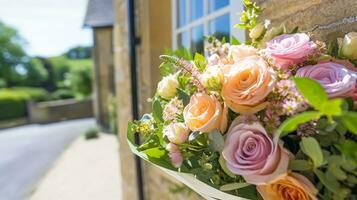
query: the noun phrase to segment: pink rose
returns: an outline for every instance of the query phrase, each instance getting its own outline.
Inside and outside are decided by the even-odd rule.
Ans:
[[[308,35],[303,33],[298,33],[294,34],[284,34],[276,37],[267,43],[267,48],[261,51],[265,55],[273,59],[274,62],[277,67],[286,70],[290,66],[296,65],[305,61],[309,55],[311,55],[315,53],[317,49],[317,45],[311,41]]]
[[[297,77],[306,77],[311,78],[319,82],[324,89],[325,89],[328,94],[330,98],[341,97],[351,97],[355,89],[356,81],[356,73],[348,69],[342,65],[337,63],[331,62],[322,62],[324,63],[319,63],[315,65],[306,66],[299,69],[296,74]]]
[[[272,181],[281,175],[287,172],[289,160],[289,152],[283,148],[282,142],[276,140],[272,140],[267,133],[262,125],[258,122],[254,122],[250,124],[242,123],[240,117],[237,117],[232,123],[228,131],[224,149],[222,154],[227,163],[227,167],[235,174],[242,175],[246,181],[246,182],[257,185],[262,184],[266,184]]]
[[[178,147],[174,143],[170,143],[166,146],[166,150],[169,152],[169,156],[171,160],[172,165],[177,168],[181,167],[181,166],[183,162],[183,157]]]

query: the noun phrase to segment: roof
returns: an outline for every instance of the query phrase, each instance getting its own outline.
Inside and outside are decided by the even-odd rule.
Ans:
[[[113,0],[88,0],[88,2],[86,14],[84,21],[84,27],[93,27],[91,28],[104,27],[113,26],[114,18],[114,5]]]

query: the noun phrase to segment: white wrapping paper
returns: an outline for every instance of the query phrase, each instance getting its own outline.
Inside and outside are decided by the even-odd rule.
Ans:
[[[200,181],[190,174],[176,172],[169,170],[159,167],[168,174],[172,176],[179,181],[186,185],[206,199],[209,200],[247,200],[247,199],[235,196],[225,193],[210,186]]]

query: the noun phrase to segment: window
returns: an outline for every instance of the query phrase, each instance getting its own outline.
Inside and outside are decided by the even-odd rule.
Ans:
[[[173,47],[176,48],[183,46],[191,49],[195,52],[199,52],[203,53],[204,49],[204,41],[203,36],[213,35],[219,39],[226,38],[228,41],[232,35],[241,41],[246,37],[244,31],[233,28],[234,24],[239,23],[239,13],[242,12],[243,8],[241,1],[237,0],[172,0],[173,22]]]

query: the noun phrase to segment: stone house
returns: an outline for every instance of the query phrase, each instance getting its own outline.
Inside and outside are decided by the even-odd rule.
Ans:
[[[110,98],[115,93],[114,76],[113,49],[113,29],[114,17],[113,0],[88,0],[87,10],[84,21],[84,27],[93,29],[93,42],[94,46],[92,54],[94,61],[94,100],[93,105],[95,113],[95,117],[98,125],[105,131],[109,131],[109,112],[108,105]]]
[[[178,184],[157,168],[136,159],[130,151],[126,141],[126,127],[128,121],[150,111],[151,106],[146,100],[152,96],[160,79],[158,67],[160,63],[158,56],[163,53],[165,48],[176,48],[182,46],[188,47],[195,51],[203,51],[204,42],[201,38],[205,35],[214,35],[228,38],[233,35],[240,40],[244,40],[246,33],[233,28],[233,25],[239,22],[239,13],[244,9],[241,0],[114,0],[113,47],[113,54],[115,70],[115,85],[117,97],[118,111],[119,143],[122,190],[122,199],[142,200],[143,199],[151,200],[202,199],[195,195],[188,197],[183,194],[173,194],[169,192],[169,187]],[[258,4],[262,6],[265,10],[261,19],[267,18],[271,20],[272,25],[285,23],[288,29],[293,29],[297,24],[303,31],[312,31],[314,37],[322,40],[335,38],[349,32],[357,29],[357,1],[353,0],[257,0]]]

